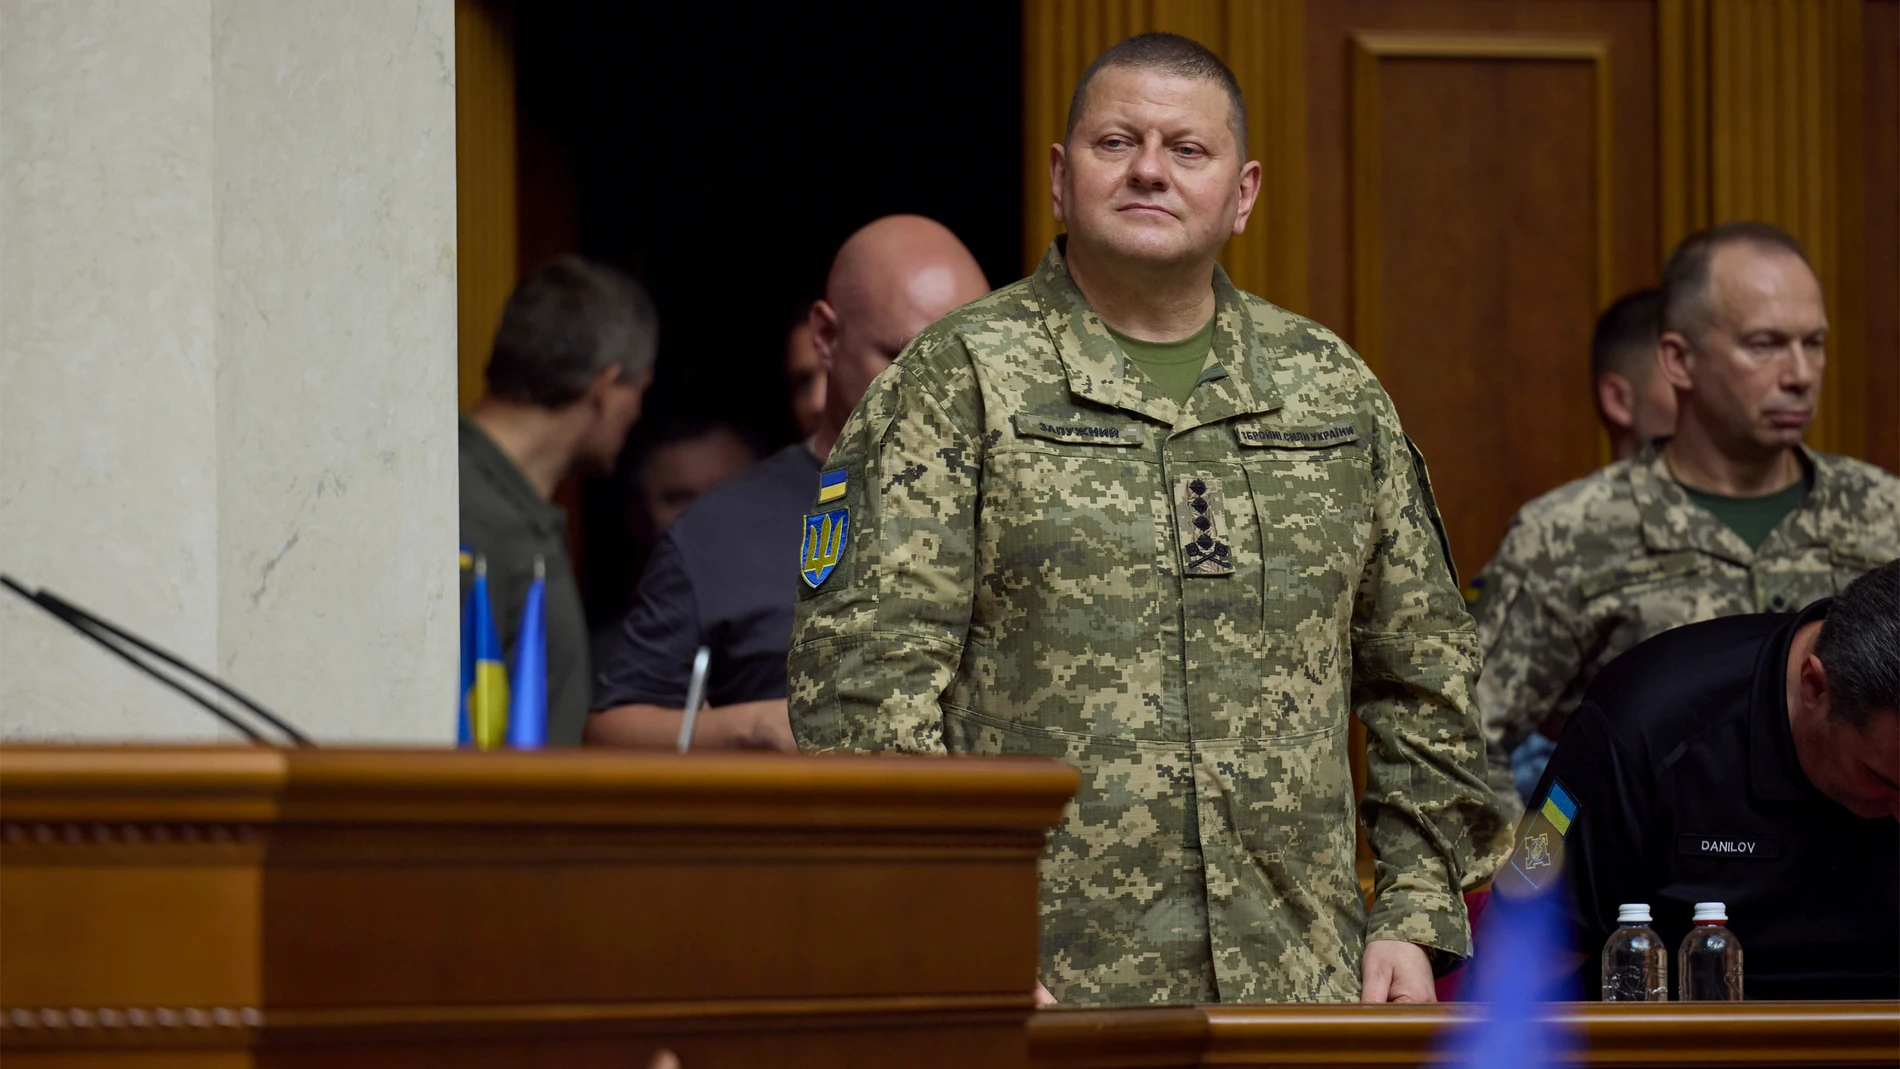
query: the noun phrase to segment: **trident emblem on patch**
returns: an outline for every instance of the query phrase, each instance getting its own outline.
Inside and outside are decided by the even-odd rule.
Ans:
[[[848,509],[840,508],[804,517],[804,533],[801,551],[801,577],[808,586],[815,589],[821,585],[835,569],[842,552],[848,525]]]
[[[1547,833],[1525,837],[1523,841],[1525,862],[1523,867],[1527,869],[1551,866],[1551,861]]]

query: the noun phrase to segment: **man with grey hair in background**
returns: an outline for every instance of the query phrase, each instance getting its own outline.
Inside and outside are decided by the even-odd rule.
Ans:
[[[1871,465],[1807,448],[1801,441],[1819,403],[1829,324],[1819,282],[1796,238],[1769,224],[1737,221],[1685,238],[1663,268],[1658,367],[1679,398],[1674,436],[1542,497],[1521,510],[1484,575],[1477,615],[1485,666],[1477,691],[1496,781],[1508,779],[1508,754],[1534,730],[1556,738],[1600,669],[1635,644],[1680,625],[1738,614],[1798,611],[1900,553],[1900,479]]]
[[[520,283],[507,302],[486,370],[488,393],[460,423],[460,532],[463,549],[485,561],[492,605],[505,656],[510,663],[525,599],[539,563],[545,570],[548,709],[547,742],[556,746],[580,743],[592,690],[586,621],[566,547],[566,516],[550,498],[567,475],[611,470],[640,411],[657,350],[657,314],[645,289],[620,271],[570,255],[543,266]]]

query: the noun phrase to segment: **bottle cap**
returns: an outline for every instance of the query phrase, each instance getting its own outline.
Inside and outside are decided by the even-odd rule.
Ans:
[[[1637,923],[1649,924],[1652,920],[1648,903],[1626,903],[1618,905],[1618,924]]]
[[[1693,919],[1694,923],[1711,922],[1726,922],[1727,918],[1725,904],[1721,902],[1701,902],[1695,904]]]

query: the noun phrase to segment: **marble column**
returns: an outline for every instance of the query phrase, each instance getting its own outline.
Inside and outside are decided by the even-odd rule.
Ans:
[[[288,0],[0,0],[0,569],[57,591],[222,674],[323,741],[447,742],[456,677],[455,274],[453,26],[452,0],[372,0],[311,4]],[[0,738],[184,739],[228,736],[211,718],[14,599],[0,599]]]

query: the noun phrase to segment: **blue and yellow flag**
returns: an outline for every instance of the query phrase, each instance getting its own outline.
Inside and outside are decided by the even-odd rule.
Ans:
[[[512,700],[509,708],[507,740],[510,747],[516,749],[537,749],[545,747],[548,697],[545,610],[545,569],[543,559],[536,557],[535,576],[526,598],[517,637],[511,683]]]
[[[457,726],[457,746],[465,748],[473,744],[468,712],[468,696],[474,681],[476,657],[474,643],[474,599],[465,592],[463,599],[460,629],[460,682],[455,701],[455,718]],[[459,555],[459,564],[461,572],[472,573],[474,568],[474,554],[467,545],[461,545]]]
[[[505,740],[508,714],[508,684],[499,635],[495,627],[489,596],[485,561],[478,556],[474,563],[474,578],[464,616],[464,684],[462,713],[468,738],[480,749],[494,749]]]

